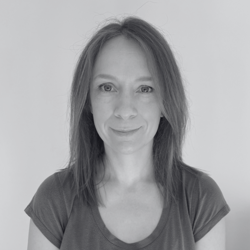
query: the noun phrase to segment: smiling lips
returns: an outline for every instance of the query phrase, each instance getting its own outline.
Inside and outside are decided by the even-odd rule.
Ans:
[[[134,131],[138,129],[131,129],[131,130],[115,130],[119,132],[131,132],[131,131]],[[139,128],[138,128],[139,129]]]
[[[132,130],[119,130],[121,131],[113,129],[112,129],[115,134],[122,136],[126,136],[135,134],[140,128]]]

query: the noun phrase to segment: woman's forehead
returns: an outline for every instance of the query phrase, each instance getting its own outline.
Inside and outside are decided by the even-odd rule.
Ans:
[[[106,43],[103,47],[98,54],[94,67],[93,78],[98,74],[125,74],[125,73],[134,75],[138,78],[139,77],[150,77],[151,75],[149,70],[146,56],[144,52],[140,46],[136,42],[131,39],[129,40],[121,36],[121,37],[114,38]]]
[[[123,51],[134,53],[139,52],[137,51],[142,52],[142,50],[138,42],[131,38],[127,38],[121,35],[122,36],[120,36],[113,38],[106,42],[99,53],[100,54],[104,52],[125,52]]]

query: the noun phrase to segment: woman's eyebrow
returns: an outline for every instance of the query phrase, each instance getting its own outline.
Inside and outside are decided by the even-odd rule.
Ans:
[[[96,75],[93,79],[94,80],[96,80],[96,78],[100,78],[110,80],[110,79],[113,80],[118,81],[118,79],[114,76],[107,74],[100,74]],[[138,78],[134,81],[153,81],[152,77],[150,76],[143,76]]]

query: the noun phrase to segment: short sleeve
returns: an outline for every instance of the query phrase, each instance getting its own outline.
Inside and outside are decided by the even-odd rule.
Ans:
[[[65,203],[60,182],[56,174],[53,174],[43,181],[43,182],[39,187],[37,191],[28,206],[24,210],[28,216],[32,219],[35,224],[48,240],[57,247],[60,248],[61,242],[63,237],[63,233],[67,223],[67,214],[65,206]]]
[[[206,174],[202,174],[201,176],[197,178],[195,183],[193,187],[192,198],[191,206],[192,206],[191,212],[191,216],[193,231],[195,242],[199,240],[211,230],[225,215],[229,213],[230,209],[226,202],[220,189],[214,180]]]

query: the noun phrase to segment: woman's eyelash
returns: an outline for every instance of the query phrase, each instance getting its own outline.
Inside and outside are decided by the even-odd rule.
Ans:
[[[108,86],[110,86],[112,88],[114,87],[110,84],[101,84],[99,87],[99,89],[103,90],[105,92],[112,92],[110,91],[105,91],[103,88],[103,87]],[[154,89],[152,87],[145,85],[139,87],[142,88],[149,88],[152,90],[149,92],[141,92],[144,93],[152,93]]]
[[[142,87],[145,88],[150,88],[152,90],[149,92],[142,92],[145,93],[152,93],[154,89],[152,87],[148,86],[144,85],[146,86],[140,86],[141,89]]]
[[[109,92],[111,91],[104,91],[104,90],[103,87],[107,86],[114,87],[110,84],[101,84],[99,87],[99,89],[103,90],[104,92]]]

